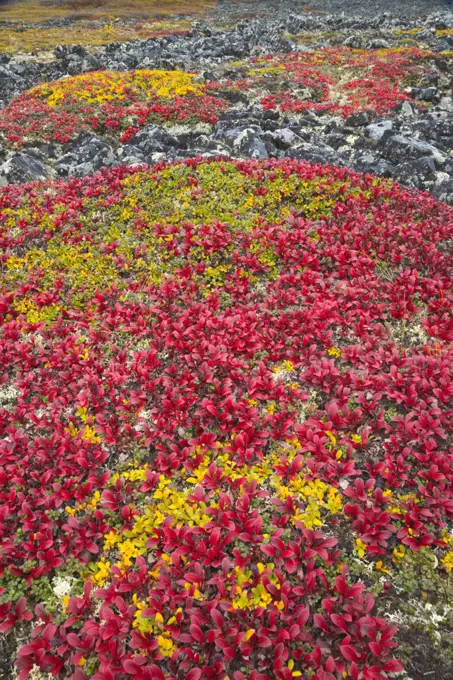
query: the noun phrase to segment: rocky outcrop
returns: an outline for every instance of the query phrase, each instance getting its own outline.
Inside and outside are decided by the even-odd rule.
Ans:
[[[124,43],[112,43],[95,51],[79,45],[55,47],[53,60],[46,62],[31,58],[25,61],[7,54],[0,55],[0,99],[3,106],[16,94],[39,82],[99,69],[174,68],[198,71],[200,80],[207,82],[229,77],[233,81],[243,75],[233,63],[266,53],[288,53],[294,50],[341,45],[376,50],[399,44],[402,31],[417,28],[416,41],[439,55],[430,71],[426,73],[422,82],[407,91],[411,101],[403,101],[382,117],[368,110],[358,111],[346,117],[311,111],[293,114],[264,109],[246,89],[231,90],[221,93],[231,106],[214,125],[204,124],[197,126],[149,124],[123,144],[99,134],[83,133],[68,145],[41,144],[18,150],[4,148],[0,153],[0,181],[3,185],[53,177],[82,176],[119,164],[150,164],[160,161],[174,161],[196,155],[259,159],[290,157],[316,163],[327,163],[396,179],[408,187],[429,191],[443,200],[453,204],[453,64],[441,51],[453,47],[453,13],[435,13],[416,20],[387,13],[377,16],[323,15],[292,12],[284,1],[274,15],[242,20],[229,29],[214,23],[195,22],[187,35],[174,35]],[[231,4],[218,6],[224,17],[234,10]],[[296,41],[295,35],[310,35],[309,45]]]

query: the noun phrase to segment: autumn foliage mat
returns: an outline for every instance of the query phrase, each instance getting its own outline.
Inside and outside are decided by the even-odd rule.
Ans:
[[[64,678],[106,680],[185,680],[385,679],[401,668],[397,636],[409,626],[411,601],[425,603],[443,614],[447,630],[453,602],[453,458],[451,440],[453,381],[451,256],[453,210],[425,195],[410,193],[389,182],[343,170],[288,161],[270,162],[190,161],[184,164],[106,171],[93,177],[32,187],[11,186],[0,193],[0,281],[0,469],[1,631],[22,640],[18,663],[22,680],[34,666]]]

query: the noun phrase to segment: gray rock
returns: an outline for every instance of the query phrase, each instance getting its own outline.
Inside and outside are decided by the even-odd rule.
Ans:
[[[449,136],[451,137],[442,137],[438,143],[443,149],[452,150],[453,150],[453,136]]]
[[[13,76],[13,72],[12,72],[10,67],[6,65],[0,65],[0,81],[3,80],[7,80],[12,78]]]
[[[353,169],[360,172],[375,174],[382,177],[391,177],[393,174],[393,167],[388,162],[383,159],[377,159],[373,154],[364,154],[356,158],[352,165]]]
[[[443,120],[438,121],[435,123],[434,130],[437,135],[443,137],[448,137],[453,136],[453,117],[450,117]],[[427,123],[432,129],[432,122]]]
[[[83,72],[87,72],[100,69],[102,65],[100,59],[93,55],[89,55],[85,58],[84,58],[80,66],[80,70]]]
[[[390,44],[387,40],[380,38],[370,40],[366,45],[366,49],[375,49],[390,48]]]
[[[433,102],[440,102],[440,95],[439,91],[437,87],[429,87],[427,88],[412,88],[410,94],[415,99]]]
[[[390,120],[384,120],[373,124],[369,125],[365,128],[365,135],[374,141],[379,141],[383,136],[387,132],[393,130],[393,122]]]
[[[55,177],[55,173],[51,167],[45,164],[38,158],[34,155],[24,152],[16,152],[7,161],[0,166],[0,184],[3,186],[13,183],[25,183],[38,180],[42,180]]]
[[[129,140],[131,145],[136,147],[139,149],[146,155],[156,152],[164,152],[170,149],[178,146],[178,139],[171,135],[162,127],[154,124],[150,124],[144,128]]]
[[[10,63],[9,67],[11,72],[15,74],[20,76],[24,76],[26,73],[27,69],[27,65],[23,63]]]
[[[342,44],[347,47],[356,48],[354,49],[359,49],[363,47],[364,41],[362,37],[358,35],[350,35],[344,40]]]
[[[44,143],[43,144],[39,144],[34,147],[24,149],[24,152],[28,155],[30,155],[45,163],[50,159],[54,159],[57,157],[57,153],[56,149],[53,145]]]
[[[75,176],[80,177],[92,174],[104,166],[112,166],[115,162],[115,157],[112,148],[106,144],[94,134],[81,134],[75,141],[71,143],[69,151],[57,160],[55,164],[55,169],[60,176]]]
[[[68,75],[76,75],[82,72],[82,60],[75,56],[71,56],[70,60],[67,63],[66,70]]]
[[[401,135],[394,135],[387,140],[383,153],[391,162],[398,164],[407,159],[415,159],[428,156],[432,157],[436,165],[443,165],[446,159],[445,155],[433,145],[426,142],[408,138]]]
[[[198,135],[194,143],[194,149],[198,154],[198,151],[202,152],[209,152],[212,154],[224,155],[230,153],[228,147],[209,136],[205,135]]]
[[[359,111],[361,112],[354,113],[348,116],[345,121],[346,126],[357,127],[366,125],[370,122],[368,113],[365,111]]]
[[[415,115],[416,111],[409,101],[405,100],[402,104],[395,106],[395,110],[400,112],[404,117],[412,117]]]
[[[71,45],[68,49],[68,53],[71,54],[76,55],[80,57],[84,57],[87,53],[86,49],[81,45]]]
[[[430,29],[426,28],[417,33],[417,41],[422,41],[431,40],[433,37],[433,33]]]
[[[123,145],[118,148],[115,153],[118,164],[131,165],[143,163],[145,162],[145,156],[141,150],[137,147],[132,145]]]
[[[68,53],[68,49],[67,46],[63,45],[57,45],[54,50],[54,54],[57,59],[65,59]]]
[[[338,150],[341,147],[347,146],[346,136],[338,132],[334,132],[326,137],[326,143],[334,149]]]
[[[264,142],[253,128],[244,128],[233,141],[233,149],[235,153],[245,156],[246,158],[259,159],[267,159],[269,156],[268,151]]]
[[[414,132],[417,138],[423,137],[424,138],[434,138],[439,135],[437,135],[436,128],[431,121],[425,120],[420,120],[412,122],[410,126],[410,130]]]
[[[259,125],[253,124],[244,124],[244,120],[239,120],[235,126],[234,121],[219,121],[214,128],[214,135],[215,139],[222,141],[228,146],[233,147],[235,142],[245,130],[251,131],[255,136],[263,134],[263,130]],[[245,116],[246,112],[244,112]]]
[[[306,143],[306,144],[293,147],[285,152],[285,156],[291,158],[299,160],[305,160],[312,163],[328,164],[333,165],[344,166],[345,164],[343,158],[330,146],[319,143],[314,144]]]
[[[432,189],[432,194],[439,200],[453,205],[453,178],[441,178],[441,181],[437,182]]]
[[[418,159],[400,164],[395,169],[394,176],[400,180],[404,184],[418,188],[422,188],[422,182],[434,177],[436,172],[436,167],[434,161],[431,157],[423,157]]]
[[[273,142],[277,149],[286,149],[298,143],[302,142],[302,138],[292,130],[288,128],[278,128],[271,132],[270,135]]]

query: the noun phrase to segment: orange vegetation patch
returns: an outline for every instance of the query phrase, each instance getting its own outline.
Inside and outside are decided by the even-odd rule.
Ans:
[[[19,0],[5,4],[0,8],[0,16],[2,21],[32,22],[38,22],[67,17],[74,18],[102,18],[131,17],[138,16],[150,18],[168,17],[174,15],[197,15],[215,6],[215,0],[76,0]]]

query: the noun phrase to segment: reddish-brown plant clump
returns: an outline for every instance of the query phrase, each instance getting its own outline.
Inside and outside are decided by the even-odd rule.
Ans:
[[[180,164],[105,171],[93,177],[2,189],[0,199],[0,630],[9,635],[19,630],[30,637],[18,650],[19,678],[25,680],[34,667],[63,678],[105,680],[289,680],[293,678],[387,680],[401,669],[394,618],[405,568],[427,555],[446,594],[453,565],[453,452],[451,439],[453,382],[451,246],[453,239],[453,210],[428,196],[411,193],[387,181],[334,168],[291,161],[247,162],[193,160]]]

